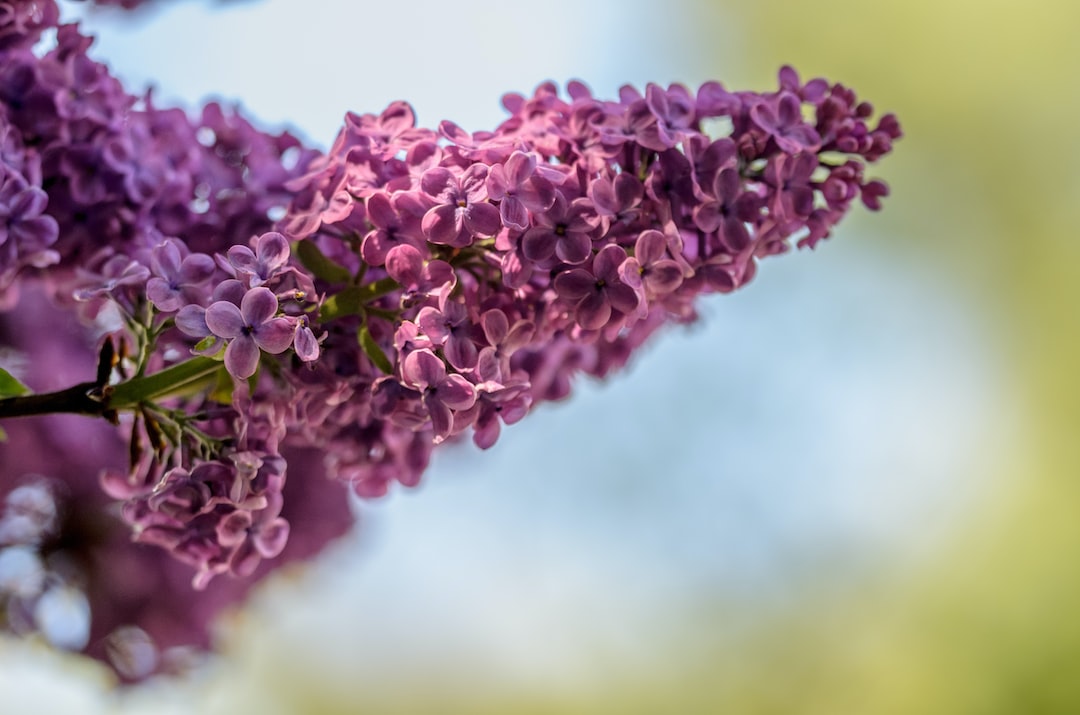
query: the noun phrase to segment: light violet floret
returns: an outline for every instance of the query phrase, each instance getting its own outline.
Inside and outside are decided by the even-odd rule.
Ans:
[[[229,248],[226,255],[229,265],[234,268],[238,275],[247,278],[252,288],[264,285],[272,280],[287,264],[290,254],[288,239],[278,232],[269,232],[259,237],[255,243],[255,252],[243,245],[236,245]]]
[[[217,301],[207,308],[205,316],[206,325],[214,335],[230,341],[225,352],[225,365],[230,374],[239,379],[245,379],[256,373],[261,349],[271,354],[280,354],[292,344],[294,337],[294,323],[287,318],[277,317],[278,301],[272,292],[263,286],[252,289],[245,294],[239,307],[228,301]]]
[[[488,195],[485,183],[489,168],[483,164],[473,164],[460,177],[442,166],[426,171],[421,180],[421,190],[433,199],[436,205],[425,214],[422,223],[423,232],[431,242],[460,248],[469,245],[475,237],[493,236],[502,227],[498,208],[486,201]]]
[[[147,281],[146,290],[147,298],[162,312],[173,312],[190,303],[198,302],[199,288],[207,282],[215,271],[216,265],[209,255],[198,253],[189,253],[185,245],[175,239],[168,239],[153,249],[151,256],[151,269],[154,275]]]
[[[525,231],[529,226],[530,212],[536,213],[548,210],[555,201],[556,193],[554,185],[547,179],[537,173],[537,158],[535,154],[515,151],[504,164],[496,164],[492,166],[487,179],[487,188],[490,199],[500,201],[499,210],[503,224],[514,229]]]
[[[410,353],[402,363],[402,377],[405,384],[419,391],[424,406],[429,413],[436,443],[443,442],[451,433],[453,424],[453,412],[467,410],[476,402],[475,387],[459,374],[447,374],[445,364],[431,350],[421,349]]]
[[[574,304],[577,322],[586,330],[598,330],[607,325],[616,310],[621,317],[631,313],[638,307],[638,296],[632,288],[622,283],[619,277],[619,268],[627,257],[624,249],[616,245],[608,245],[595,256],[591,271],[579,267],[562,273],[555,277],[554,286],[559,296]]]
[[[456,369],[462,371],[470,370],[476,366],[478,349],[471,336],[473,323],[465,305],[455,301],[442,301],[441,309],[429,306],[422,308],[417,317],[417,323],[434,345],[442,347],[448,362]]]

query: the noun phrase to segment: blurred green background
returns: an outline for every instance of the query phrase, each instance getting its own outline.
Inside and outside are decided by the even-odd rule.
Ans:
[[[347,659],[335,670],[302,649],[319,647],[314,636],[265,634],[262,619],[279,610],[321,609],[319,600],[299,607],[320,588],[318,578],[282,583],[224,629],[225,660],[183,683],[158,683],[108,702],[108,709],[160,711],[163,702],[176,712],[347,713],[506,713],[991,714],[1080,713],[1080,479],[1080,265],[1074,232],[1080,188],[1078,114],[1080,4],[1054,0],[1021,4],[994,0],[912,0],[884,4],[851,0],[668,3],[663,22],[649,27],[667,51],[682,51],[698,76],[671,77],[691,84],[718,77],[730,88],[772,88],[778,66],[792,63],[804,78],[820,76],[849,85],[880,110],[898,113],[906,135],[875,173],[887,179],[893,191],[880,215],[859,211],[814,256],[794,259],[800,272],[833,265],[830,281],[880,279],[880,293],[867,289],[866,305],[909,301],[916,317],[894,325],[894,341],[928,362],[959,361],[956,390],[946,382],[920,394],[919,411],[948,444],[957,433],[948,469],[964,473],[920,487],[929,501],[954,499],[958,484],[975,486],[976,498],[961,498],[948,527],[928,530],[915,518],[898,539],[911,549],[882,549],[881,558],[846,562],[843,547],[832,561],[804,562],[764,599],[730,596],[724,588],[702,588],[652,612],[649,622],[624,621],[625,638],[595,639],[584,616],[568,677],[549,662],[512,678],[444,645],[441,658],[409,668],[410,653],[387,655],[393,667],[370,669],[380,655],[367,652],[359,674]],[[957,313],[981,339],[929,340],[919,326]],[[883,422],[879,448],[899,454],[925,449]],[[962,391],[966,361],[972,373],[989,374],[975,400]],[[829,308],[858,326],[861,306],[834,303]],[[941,417],[959,394],[970,408],[952,423]],[[18,647],[7,664],[52,656]],[[631,48],[626,62],[640,62],[657,48]],[[766,265],[754,291],[776,290]],[[861,475],[869,494],[882,474]],[[87,693],[104,689],[99,675],[91,675]],[[998,426],[963,438],[973,424]],[[526,634],[516,642],[522,653],[534,647]],[[795,436],[777,434],[777,450]]]

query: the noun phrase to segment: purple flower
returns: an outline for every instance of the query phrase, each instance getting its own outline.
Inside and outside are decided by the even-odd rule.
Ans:
[[[417,322],[422,330],[431,340],[434,345],[442,347],[447,360],[455,369],[463,371],[472,369],[476,365],[478,350],[471,336],[473,327],[468,310],[464,304],[454,301],[445,301],[440,309],[428,306],[421,309],[417,317]]]
[[[752,192],[745,190],[737,170],[733,168],[726,168],[716,174],[704,201],[694,208],[693,222],[700,230],[711,233],[718,230],[721,241],[727,250],[734,252],[740,251],[750,243],[750,234],[746,224],[755,220],[761,204],[760,198]]]
[[[148,280],[146,288],[147,298],[162,312],[175,312],[188,303],[197,302],[191,299],[192,290],[209,280],[215,269],[215,263],[211,257],[200,253],[184,255],[188,250],[185,245],[174,239],[169,239],[153,249],[151,256],[151,269],[155,275]]]
[[[795,156],[785,155],[777,156],[769,162],[764,171],[764,183],[774,190],[771,202],[773,210],[781,220],[792,220],[808,216],[813,211],[815,190],[811,182],[813,173],[818,163],[816,155],[811,153],[803,153]]]
[[[256,372],[260,356],[260,349],[272,354],[278,354],[286,350],[293,341],[294,333],[293,323],[289,319],[274,317],[278,309],[278,301],[272,292],[263,286],[252,289],[245,294],[239,307],[228,301],[216,301],[206,310],[205,319],[207,326],[213,334],[230,341],[225,353],[225,367],[236,379],[246,379]]]
[[[460,248],[469,245],[475,236],[492,236],[499,231],[501,224],[499,209],[487,202],[487,190],[485,184],[489,168],[483,164],[474,164],[459,177],[446,168],[438,167],[425,172],[421,181],[422,191],[434,199],[436,205],[425,214],[422,223],[422,229],[431,242]]]
[[[319,343],[310,327],[306,316],[300,316],[296,322],[296,330],[293,342],[294,351],[299,359],[304,362],[312,362],[318,359],[320,352]]]
[[[477,399],[473,407],[463,417],[462,421],[474,427],[473,442],[481,449],[488,449],[496,443],[501,430],[500,421],[510,426],[520,420],[528,413],[532,400],[529,383],[524,378],[511,380],[505,385],[498,382],[484,382],[476,385]]]
[[[242,276],[248,277],[252,288],[264,285],[273,279],[287,263],[290,255],[289,243],[283,235],[277,232],[267,232],[257,239],[255,252],[243,245],[232,246],[227,253],[228,263]]]
[[[423,241],[420,219],[426,209],[414,193],[400,193],[391,198],[386,193],[377,192],[367,198],[367,216],[374,229],[367,233],[361,245],[361,255],[365,262],[374,266],[380,266],[385,263],[388,252],[396,246],[409,244],[418,248],[422,247]]]
[[[281,497],[276,495],[275,504],[254,512],[243,509],[234,510],[219,521],[216,527],[217,540],[224,548],[232,550],[229,567],[232,572],[240,576],[250,576],[262,559],[269,559],[277,556],[283,551],[288,540],[290,529],[289,523],[279,516]]]
[[[647,298],[667,294],[678,288],[683,279],[683,270],[679,263],[666,257],[667,237],[659,231],[649,230],[641,233],[635,244],[634,256],[629,258],[620,266],[619,273],[624,282],[639,293],[639,311],[645,307]]]
[[[57,221],[51,216],[42,214],[48,201],[48,195],[40,188],[28,185],[23,177],[8,170],[0,163],[0,293],[5,288],[4,284],[22,267],[28,265],[41,268],[60,262],[60,254],[50,248],[56,242],[59,231]]]
[[[601,176],[589,184],[588,194],[600,216],[611,219],[615,223],[631,224],[641,215],[640,203],[644,195],[644,186],[633,174],[622,172],[613,177]]]
[[[447,375],[444,363],[429,350],[422,349],[412,352],[406,356],[402,365],[402,377],[405,384],[421,392],[423,404],[430,415],[436,443],[442,442],[450,435],[453,425],[453,412],[457,410],[468,410],[476,401],[475,387],[459,374]]]
[[[624,315],[630,314],[638,305],[638,297],[634,290],[619,280],[619,268],[626,259],[625,250],[616,245],[607,245],[594,258],[591,272],[581,268],[572,269],[556,276],[553,284],[559,296],[575,304],[576,320],[585,330],[598,330],[608,324],[615,309]]]
[[[537,159],[535,154],[516,151],[509,158],[506,163],[492,166],[487,179],[487,190],[491,199],[500,201],[499,211],[503,224],[512,228],[523,231],[529,227],[529,211],[534,213],[548,210],[555,201],[556,191],[551,182],[536,173]]]
[[[489,345],[480,350],[477,362],[477,373],[482,380],[501,382],[504,375],[510,375],[510,359],[513,353],[529,344],[535,334],[535,325],[530,321],[518,320],[511,327],[505,312],[499,309],[490,309],[481,316],[481,325]]]
[[[524,234],[521,241],[522,252],[528,260],[536,262],[544,261],[554,256],[565,263],[578,264],[585,262],[591,253],[592,245],[591,232],[597,228],[599,219],[591,202],[586,197],[569,202],[561,192],[557,192],[554,203],[548,211],[535,215],[536,225]]]
[[[805,151],[814,151],[820,144],[821,139],[816,130],[803,121],[801,113],[801,104],[798,96],[784,90],[775,102],[768,100],[757,103],[750,110],[750,116],[756,125],[773,137],[782,151],[793,154]]]
[[[431,296],[441,296],[449,294],[457,284],[457,277],[452,267],[444,261],[439,260],[425,261],[419,250],[412,245],[404,244],[393,248],[388,252],[385,265],[387,273],[406,290],[402,300],[410,303],[413,299]]]
[[[657,84],[648,84],[646,91],[645,104],[657,121],[642,124],[637,134],[637,140],[643,146],[661,152],[673,147],[681,140],[684,133],[692,124],[695,118],[695,102],[685,87],[675,84],[671,85],[666,91]]]

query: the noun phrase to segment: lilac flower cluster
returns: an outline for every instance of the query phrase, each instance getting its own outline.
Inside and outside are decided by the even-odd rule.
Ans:
[[[533,96],[507,95],[503,103],[512,116],[494,131],[470,134],[448,121],[434,131],[416,127],[410,106],[398,101],[378,116],[350,114],[330,153],[292,185],[299,193],[278,228],[302,246],[323,302],[313,319],[325,333],[324,351],[336,358],[291,378],[304,440],[325,446],[331,473],[350,481],[361,495],[382,494],[392,479],[410,485],[418,479],[430,447],[470,429],[478,446],[491,447],[503,424],[516,422],[538,401],[565,397],[575,372],[602,376],[625,361],[632,350],[664,322],[692,320],[697,294],[733,291],[753,278],[759,258],[786,252],[793,241],[813,248],[857,200],[876,210],[886,185],[864,177],[864,165],[888,152],[901,130],[892,114],[870,124],[871,107],[846,88],[815,79],[803,84],[793,69],[784,67],[775,93],[731,92],[713,81],[693,93],[681,85],[647,87],[644,95],[626,86],[617,102],[598,100],[579,82],[569,85],[569,99],[560,98],[553,84],[541,85]]]
[[[732,92],[712,81],[693,92],[679,85],[623,88],[618,101],[600,100],[575,81],[564,99],[552,84],[502,100],[511,116],[492,132],[468,133],[451,122],[420,129],[408,104],[396,101],[378,116],[351,114],[327,155],[307,150],[290,134],[268,135],[212,102],[197,120],[129,93],[88,51],[92,42],[75,25],[60,25],[52,0],[0,3],[0,417],[44,415],[14,422],[0,457],[0,490],[9,505],[0,515],[0,603],[8,630],[48,632],[50,620],[34,611],[56,594],[90,606],[90,622],[61,644],[110,659],[124,677],[137,678],[160,666],[159,648],[188,643],[207,645],[206,622],[217,609],[241,597],[250,581],[215,577],[263,575],[285,559],[311,556],[351,524],[343,484],[367,498],[419,482],[435,446],[468,435],[484,449],[539,402],[565,398],[577,373],[605,377],[663,324],[693,320],[699,294],[733,291],[753,279],[759,259],[820,242],[857,200],[875,211],[888,188],[863,174],[901,135],[892,114],[871,122],[873,108],[844,87],[782,69],[776,92]],[[180,577],[200,590],[178,603],[157,593],[175,590]],[[56,27],[55,48],[35,51],[42,31]],[[52,413],[71,412],[103,418],[97,422]]]

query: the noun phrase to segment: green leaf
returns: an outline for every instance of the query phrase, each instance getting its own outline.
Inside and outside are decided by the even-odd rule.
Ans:
[[[320,308],[319,315],[320,322],[330,321],[343,317],[362,314],[364,302],[364,293],[363,288],[356,286],[350,286],[337,293],[326,298]]]
[[[369,330],[366,323],[359,328],[358,337],[359,343],[364,352],[371,360],[375,366],[379,368],[384,374],[391,374],[393,371],[393,366],[391,362],[374,339]]]
[[[13,397],[18,397],[30,393],[30,389],[1,367],[0,370],[0,398]]]
[[[326,257],[312,240],[302,240],[293,243],[293,249],[302,265],[310,271],[316,277],[331,283],[347,283],[352,277],[348,269]]]
[[[221,362],[208,357],[194,357],[148,376],[138,377],[116,385],[111,394],[109,406],[115,410],[129,409],[142,402],[189,392],[193,389],[203,389],[217,371],[224,369]]]
[[[377,281],[360,286],[350,286],[327,298],[320,307],[319,318],[320,322],[326,322],[347,316],[362,315],[366,305],[376,299],[394,291],[399,290],[401,286],[391,278],[384,278]]]

